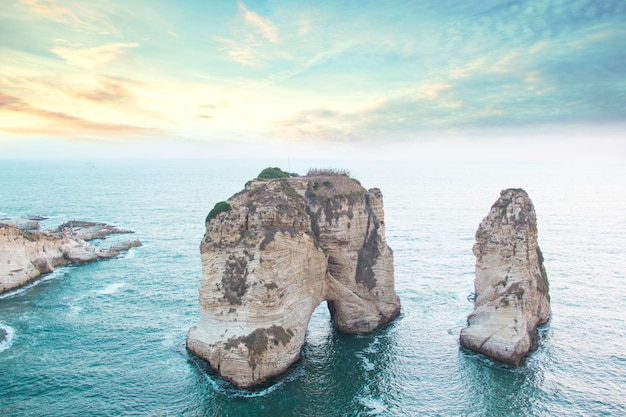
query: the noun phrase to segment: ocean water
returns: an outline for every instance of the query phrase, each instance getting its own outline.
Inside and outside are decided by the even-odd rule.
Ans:
[[[583,416],[626,415],[626,165],[568,166],[529,164],[316,161],[0,161],[0,216],[46,215],[45,227],[71,219],[103,221],[136,231],[135,236],[118,236],[103,243],[107,245],[116,239],[140,238],[144,245],[119,258],[78,266],[63,267],[22,289],[0,296],[0,325],[8,335],[0,350],[0,416],[383,416]],[[346,168],[366,187],[380,187],[384,197],[387,239],[395,255],[396,288],[402,302],[402,316],[385,328],[370,335],[344,335],[334,332],[325,303],[317,308],[309,326],[302,360],[280,378],[254,390],[238,390],[222,380],[184,348],[186,332],[198,319],[197,290],[201,273],[199,250],[206,214],[216,202],[230,197],[268,165],[303,173],[310,167]],[[504,187],[523,187],[533,200],[538,218],[539,240],[550,282],[553,317],[539,332],[538,347],[518,368],[506,367],[460,348],[457,337],[471,310],[475,259],[471,251],[476,228]]]

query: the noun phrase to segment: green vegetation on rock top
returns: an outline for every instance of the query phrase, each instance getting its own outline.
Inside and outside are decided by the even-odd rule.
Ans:
[[[216,217],[219,214],[223,212],[227,212],[231,210],[231,207],[229,203],[225,201],[222,201],[217,203],[214,207],[209,213],[206,219],[206,222],[210,221],[211,219]]]
[[[269,167],[262,170],[260,174],[258,175],[258,179],[269,179],[284,178],[288,178],[294,176],[299,176],[294,173],[288,173],[277,167]]]

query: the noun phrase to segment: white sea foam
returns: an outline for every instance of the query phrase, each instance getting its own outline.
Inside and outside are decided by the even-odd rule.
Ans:
[[[104,288],[95,292],[98,294],[101,295],[110,295],[115,293],[119,289],[127,285],[126,283],[113,283]]]
[[[0,299],[8,298],[13,297],[19,295],[40,284],[41,283],[51,280],[60,276],[66,275],[66,273],[62,270],[57,269],[51,273],[45,275],[41,278],[37,278],[36,280],[14,290],[11,290],[0,295]]]
[[[71,305],[70,308],[70,312],[72,315],[76,315],[79,313],[83,310],[83,307],[75,305]]]
[[[279,380],[268,387],[257,390],[240,389],[223,380],[219,377],[214,376],[204,373],[205,378],[214,391],[219,392],[232,398],[253,398],[264,397],[282,388],[286,384],[291,383],[295,380],[304,375],[304,369],[302,366],[298,366],[295,370],[290,370],[288,375],[283,377]]]
[[[368,347],[363,350],[364,353],[375,354],[378,352],[378,346],[380,345],[380,341],[378,337],[376,337]]]
[[[362,365],[362,366],[366,371],[370,371],[374,370],[375,367],[373,363],[364,355],[360,353],[356,355],[356,356],[361,359]]]
[[[12,344],[14,337],[14,329],[6,324],[0,323],[0,329],[4,330],[5,333],[6,331],[6,335],[4,340],[0,342],[0,352],[1,352],[9,348]]]
[[[387,411],[387,408],[380,399],[377,399],[370,396],[362,397],[357,398],[358,402],[369,409],[367,412],[368,415],[378,415]]]

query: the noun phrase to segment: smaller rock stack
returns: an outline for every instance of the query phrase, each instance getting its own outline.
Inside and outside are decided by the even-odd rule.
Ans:
[[[507,189],[502,191],[500,197],[493,205],[489,213],[482,221],[476,233],[476,242],[472,248],[476,257],[475,298],[474,311],[468,317],[468,326],[461,331],[460,340],[461,345],[486,355],[501,362],[517,365],[535,343],[537,326],[547,322],[551,315],[547,276],[543,263],[543,257],[537,242],[536,214],[532,203],[526,192],[521,189]]]

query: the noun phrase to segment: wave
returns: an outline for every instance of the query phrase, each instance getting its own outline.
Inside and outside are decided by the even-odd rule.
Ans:
[[[0,352],[1,352],[9,348],[12,344],[12,343],[14,336],[14,329],[11,327],[2,323],[0,323],[0,330],[5,333],[4,338],[4,340],[0,341]]]
[[[51,273],[38,277],[34,280],[20,287],[13,290],[10,290],[4,293],[0,294],[0,299],[3,299],[19,295],[40,284],[58,277],[67,275],[67,272],[61,269],[57,269]]]
[[[380,340],[378,336],[376,336],[369,346],[368,346],[364,349],[363,350],[364,353],[373,354],[378,354],[379,350]]]
[[[96,291],[97,294],[102,295],[107,295],[114,294],[119,289],[127,285],[126,283],[114,283],[109,285],[103,289]]]
[[[360,404],[368,409],[367,415],[377,415],[385,412],[387,409],[386,405],[379,399],[375,398],[371,396],[366,396],[364,397],[358,397],[357,400]]]
[[[288,384],[301,377],[305,372],[304,367],[299,364],[294,364],[286,371],[287,373],[270,379],[261,385],[261,387],[256,387],[245,389],[236,387],[205,367],[200,359],[193,357],[192,361],[197,367],[200,372],[213,391],[230,398],[255,398],[264,397],[280,389],[286,384]]]
[[[371,371],[375,369],[375,365],[363,354],[361,353],[357,353],[356,356],[360,359],[361,359],[362,364],[362,368],[366,371]]]
[[[83,309],[83,307],[82,306],[74,305],[70,305],[69,307],[71,316],[72,315],[76,315],[80,313]]]

